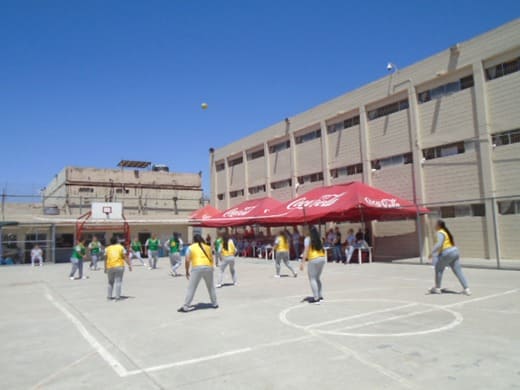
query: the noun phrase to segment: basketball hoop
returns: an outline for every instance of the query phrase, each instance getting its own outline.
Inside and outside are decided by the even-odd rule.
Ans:
[[[112,214],[112,207],[110,206],[103,206],[102,208],[102,212],[105,214],[107,219],[111,218],[110,217],[110,214]]]

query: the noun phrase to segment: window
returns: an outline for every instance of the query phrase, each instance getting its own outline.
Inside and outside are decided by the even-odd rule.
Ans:
[[[387,167],[413,163],[413,157],[411,152],[403,154],[392,156],[381,159],[373,160],[372,163],[372,170],[379,170],[385,167]]]
[[[482,202],[477,204],[465,204],[446,206],[442,206],[437,210],[441,218],[447,218],[470,217],[484,217],[486,214],[485,210],[485,206]]]
[[[517,58],[488,68],[487,67],[485,72],[488,80],[491,80],[502,77],[509,74],[516,72],[520,70],[520,57]]]
[[[305,184],[305,183],[321,181],[323,180],[323,172],[319,172],[317,173],[309,174],[307,175],[299,176],[298,179],[299,184]]]
[[[230,192],[230,198],[235,198],[240,196],[244,196],[244,191],[242,188],[241,190],[237,190],[233,191]]]
[[[225,168],[225,163],[223,162],[220,162],[216,163],[216,171],[219,172],[224,170]]]
[[[297,136],[295,138],[295,143],[298,144],[299,144],[313,140],[321,137],[321,130],[319,129],[307,133],[303,135]]]
[[[266,192],[266,185],[260,185],[252,187],[251,188],[250,186],[248,190],[251,195],[263,192]]]
[[[409,106],[408,98],[400,101],[380,107],[376,109],[368,111],[367,115],[369,120],[373,120],[399,111],[407,109]]]
[[[516,130],[512,130],[495,134],[492,137],[492,141],[494,146],[500,146],[507,145],[515,143],[520,143],[520,129],[514,129]]]
[[[423,155],[426,160],[451,156],[464,153],[468,147],[471,142],[467,141],[462,141],[456,143],[450,144],[429,148],[423,150]]]
[[[353,175],[360,174],[363,172],[363,166],[361,163],[357,164],[333,169],[330,171],[331,177],[336,178],[340,177],[341,176],[349,176]]]
[[[217,195],[218,200],[223,200],[225,198],[225,194],[223,193],[221,193]]]
[[[485,210],[485,205],[483,204],[472,204],[471,207],[472,215],[478,217],[483,217],[486,215]]]
[[[406,165],[407,164],[412,164],[413,162],[413,154],[411,153],[407,153],[403,155],[403,159],[404,159],[403,163]]]
[[[291,179],[287,179],[285,180],[274,182],[271,183],[271,188],[274,190],[292,186],[292,181]]]
[[[253,160],[264,157],[264,150],[263,148],[252,152],[248,152],[247,155],[247,159],[248,161]]]
[[[242,164],[243,162],[243,158],[242,156],[229,160],[228,163],[229,167],[231,167]]]
[[[418,95],[418,102],[423,103],[427,102],[431,100],[438,99],[452,94],[457,92],[474,86],[474,82],[473,75],[469,75],[458,80],[454,82],[452,82],[436,87],[432,89],[421,92]]]
[[[129,190],[127,189],[117,188],[115,192],[118,194],[128,194],[129,192]]]
[[[271,145],[269,148],[270,153],[276,153],[284,150],[290,148],[290,142],[291,141],[287,140],[274,145]]]
[[[506,201],[501,201],[497,202],[498,204],[499,214],[503,215],[507,215],[520,214],[520,200],[508,200]]]
[[[329,134],[358,125],[359,125],[360,121],[360,119],[359,115],[357,116],[328,125],[327,129],[327,133]]]
[[[78,192],[83,193],[93,193],[94,191],[94,189],[90,187],[79,187]]]
[[[462,90],[473,87],[474,85],[474,80],[473,75],[471,75],[460,79],[460,89]]]

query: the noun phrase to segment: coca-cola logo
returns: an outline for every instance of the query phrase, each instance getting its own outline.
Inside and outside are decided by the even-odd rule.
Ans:
[[[211,219],[212,217],[211,215],[207,214],[203,214],[201,217],[202,221],[203,220]]]
[[[383,208],[400,208],[401,206],[397,199],[393,198],[376,200],[366,197],[365,196],[365,201],[368,205],[372,207]]]
[[[287,210],[297,209],[302,210],[300,209],[305,209],[317,207],[322,208],[328,207],[338,202],[341,197],[347,193],[345,192],[338,194],[331,194],[323,195],[317,199],[307,199],[306,197],[302,197],[295,200],[287,205]]]
[[[251,207],[240,208],[236,208],[229,210],[223,214],[223,217],[231,218],[234,217],[240,217],[247,216],[250,212],[256,208],[256,206],[249,206]]]

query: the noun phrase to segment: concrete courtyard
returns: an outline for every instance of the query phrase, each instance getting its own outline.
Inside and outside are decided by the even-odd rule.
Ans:
[[[185,314],[176,311],[182,304],[187,284],[185,277],[172,278],[168,274],[168,260],[164,258],[153,272],[139,265],[125,274],[123,293],[127,298],[118,302],[106,300],[106,275],[101,271],[87,273],[89,280],[68,280],[69,265],[46,265],[42,268],[22,266],[0,268],[0,344],[2,348],[0,363],[3,389],[344,389],[520,389],[520,272],[483,269],[463,269],[474,294],[469,297],[457,294],[460,288],[450,269],[446,271],[443,287],[447,289],[443,295],[425,294],[432,285],[433,271],[431,266],[377,263],[358,265],[327,264],[323,276],[325,302],[320,306],[300,302],[311,293],[306,275],[275,279],[273,262],[248,259],[237,259],[238,286],[225,286],[217,291],[220,308],[215,310],[198,304],[198,310]],[[200,284],[194,303],[209,302],[205,286]]]

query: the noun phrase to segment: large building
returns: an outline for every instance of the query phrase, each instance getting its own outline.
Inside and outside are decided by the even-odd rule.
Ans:
[[[455,232],[457,243],[466,257],[507,258],[520,258],[520,240],[516,237],[520,219],[520,44],[520,20],[518,19],[466,42],[459,43],[433,56],[406,68],[398,70],[391,66],[388,76],[216,150],[210,150],[212,189],[212,202],[218,209],[225,209],[247,199],[268,196],[285,201],[296,195],[296,183],[300,183],[299,194],[314,187],[353,181],[360,181],[429,207],[435,214],[422,219],[421,226],[426,233],[425,252],[433,237],[431,222],[434,216],[442,216]],[[416,221],[372,223],[377,255],[402,257],[418,255]]]
[[[10,221],[8,225],[2,228],[2,247],[5,258],[15,253],[18,261],[28,261],[30,249],[36,242],[46,249],[46,259],[53,261],[67,261],[74,242],[78,218],[91,210],[91,204],[95,202],[113,202],[122,203],[124,216],[129,225],[132,236],[138,236],[143,243],[152,233],[156,233],[163,241],[170,237],[174,230],[189,239],[193,231],[188,223],[190,215],[204,204],[201,173],[171,173],[167,167],[146,162],[122,160],[118,165],[118,169],[67,167],[54,177],[41,194],[41,201],[37,203],[2,203],[2,221]],[[123,233],[123,224],[119,231],[106,231],[86,232],[85,237],[91,237],[93,233],[104,242],[108,241],[110,235]]]

